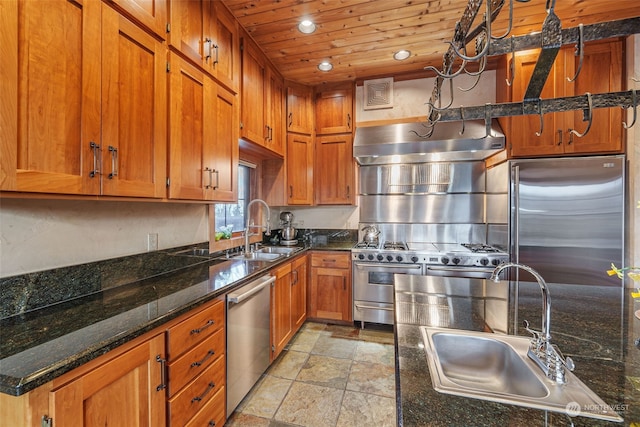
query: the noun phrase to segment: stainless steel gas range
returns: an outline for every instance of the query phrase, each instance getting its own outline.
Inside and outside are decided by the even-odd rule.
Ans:
[[[394,292],[399,290],[394,287],[394,278],[396,274],[427,276],[425,289],[408,289],[400,291],[413,295],[423,294],[427,307],[430,300],[434,302],[434,307],[426,308],[442,311],[442,298],[448,301],[448,310],[453,311],[457,307],[451,307],[451,302],[461,303],[467,300],[484,301],[486,294],[486,281],[495,267],[501,263],[508,261],[510,255],[498,249],[484,244],[471,244],[383,241],[372,243],[358,243],[352,250],[354,306],[354,320],[360,322],[362,328],[366,322],[394,324]]]

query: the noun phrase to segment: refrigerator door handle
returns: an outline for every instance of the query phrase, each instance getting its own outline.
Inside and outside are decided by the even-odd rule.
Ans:
[[[512,169],[513,195],[512,232],[512,243],[511,252],[512,262],[519,262],[519,226],[520,204],[520,165],[514,165]]]

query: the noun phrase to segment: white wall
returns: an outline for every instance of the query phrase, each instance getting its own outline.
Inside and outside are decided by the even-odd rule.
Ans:
[[[57,200],[8,199],[0,200],[0,278],[31,272],[147,252],[147,237],[149,233],[157,233],[159,250],[208,241],[207,205],[140,202],[85,201]]]

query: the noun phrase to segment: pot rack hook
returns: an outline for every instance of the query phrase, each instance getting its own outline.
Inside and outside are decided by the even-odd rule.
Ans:
[[[477,78],[471,87],[467,88],[458,87],[459,91],[467,92],[473,90],[478,84],[480,80],[481,76],[484,71],[486,67],[487,61],[487,56],[485,56],[481,58],[480,62],[479,71],[475,72],[469,72],[465,70],[465,73],[470,76],[475,77]],[[481,43],[484,39],[480,40],[477,41]]]
[[[450,96],[450,100],[446,107],[441,107],[441,97],[439,93],[438,94],[438,102],[440,106],[436,107],[431,100],[425,103],[433,110],[431,111],[435,110],[439,112],[442,111],[447,110],[453,103],[454,98],[453,87],[453,80],[449,79]]]
[[[544,121],[542,107],[540,98],[538,98],[538,102],[537,107],[538,112],[540,121],[540,130],[537,132],[535,132],[535,135],[539,137],[542,135],[544,128]],[[524,103],[523,106],[524,108]]]
[[[467,66],[467,61],[463,61],[461,65],[461,66],[455,73],[451,74],[446,74],[442,72],[433,66],[428,66],[424,67],[424,70],[433,71],[439,77],[443,79],[452,79],[457,76],[465,72],[466,64]]]
[[[509,78],[505,79],[506,81],[507,86],[512,86],[515,76],[515,53],[513,41],[514,41],[514,36],[512,35],[510,39],[511,49],[510,71],[510,75]]]
[[[586,92],[587,99],[588,105],[588,110],[585,111],[586,115],[586,121],[588,121],[587,127],[583,133],[579,133],[574,129],[569,129],[570,134],[575,135],[580,138],[584,137],[589,131],[592,124],[592,120],[593,116],[592,117],[593,108],[592,97],[590,93]]]
[[[633,115],[631,124],[627,125],[628,124],[624,121],[622,122],[624,129],[628,129],[634,126],[636,122],[637,116],[637,109],[638,105],[637,104],[636,90],[634,87],[632,90],[632,103],[631,107],[626,107],[629,108],[633,107]],[[626,109],[624,106],[621,108]]]
[[[578,27],[579,33],[578,42],[576,46],[576,55],[579,55],[579,61],[577,69],[574,77],[572,78],[567,77],[567,82],[574,82],[578,76],[581,70],[583,64],[584,56],[584,42],[583,25],[581,22]]]
[[[462,127],[460,133],[459,131],[459,135],[463,135],[465,131],[465,124],[464,109],[462,105],[460,107],[460,115],[462,123]]]
[[[424,134],[420,134],[416,131],[414,130],[410,130],[410,132],[415,134],[416,135],[421,138],[429,138],[432,136],[435,129],[435,125],[436,125],[440,117],[440,116],[439,112],[438,115],[436,119],[434,120],[428,119],[428,123],[422,123],[421,125],[426,128],[427,128],[427,132]]]
[[[510,0],[509,7],[509,17],[508,26],[506,32],[501,36],[495,36],[491,35],[490,38],[493,40],[499,40],[503,39],[512,31],[513,25],[513,0]]]
[[[452,41],[446,41],[453,49],[453,53],[457,56],[464,61],[471,62],[477,61],[488,54],[490,44],[488,40],[481,52],[475,55],[476,56],[469,57],[457,51],[458,50]],[[487,10],[484,16],[485,26],[484,30],[487,32],[485,33],[491,35],[491,1],[486,1],[486,8]]]

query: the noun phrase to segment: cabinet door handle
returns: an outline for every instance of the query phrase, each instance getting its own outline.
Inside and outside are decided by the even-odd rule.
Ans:
[[[289,127],[293,126],[292,125],[292,112],[290,112],[288,116],[289,121],[288,126]]]
[[[219,49],[217,44],[214,44],[212,41],[211,45],[215,51],[215,59],[213,63],[213,65],[215,65],[219,63]]]
[[[207,172],[209,177],[209,183],[205,185],[204,186],[205,189],[208,189],[213,187],[213,180],[212,175],[214,171],[214,170],[208,167],[205,167],[204,172]]]
[[[293,198],[293,187],[294,186],[290,185],[289,198]]]
[[[207,328],[212,325],[215,324],[215,321],[211,319],[209,319],[202,327],[194,329],[190,331],[190,334],[198,334],[200,333]]]
[[[219,170],[214,170],[214,172],[216,176],[216,182],[215,186],[213,186],[214,191],[215,190],[219,188]]]
[[[350,187],[351,186],[347,185],[346,198],[349,199],[350,199]]]
[[[96,175],[100,174],[100,167],[99,169],[101,153],[100,146],[100,145],[92,141],[90,143],[90,147],[93,152],[93,168],[94,169],[89,172],[89,177],[93,179]]]
[[[211,57],[211,52],[212,40],[208,37],[204,39],[204,43],[207,44],[208,44],[208,53],[205,57],[205,61],[208,62],[208,61]]]
[[[346,291],[346,277],[344,276],[342,276],[343,286],[343,290]]]
[[[562,139],[563,131],[560,129],[558,129],[557,132],[558,136],[558,140],[557,145],[558,146],[562,145]]]
[[[207,394],[216,387],[214,382],[209,382],[207,388],[201,395],[193,397],[191,400],[191,403],[202,401]]]
[[[293,271],[294,275],[294,279],[292,285],[293,286],[297,284],[298,282],[298,270],[295,270]]]
[[[215,351],[211,349],[210,349],[204,357],[199,361],[193,362],[191,365],[191,367],[197,367],[201,366],[204,362],[214,355],[215,355]]]
[[[573,141],[573,135],[574,135],[572,131],[574,129],[568,129],[569,133],[569,139],[567,144],[570,145],[572,145]]]
[[[118,175],[117,161],[118,155],[118,150],[116,147],[110,146],[109,145],[108,149],[111,154],[111,173],[109,173],[108,178],[111,179]]]
[[[160,391],[166,388],[166,383],[167,385],[166,378],[166,359],[163,358],[159,355],[157,355],[155,361],[161,364],[160,370],[161,368],[161,384],[156,387],[156,391]]]
[[[351,115],[349,112],[347,115],[347,128],[350,129],[351,129]]]

